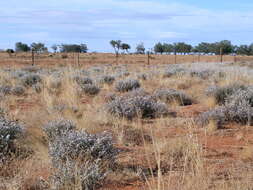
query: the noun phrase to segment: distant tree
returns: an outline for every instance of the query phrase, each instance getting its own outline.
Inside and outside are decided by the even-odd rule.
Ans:
[[[213,50],[212,49],[212,45],[210,43],[202,42],[198,44],[193,50],[194,52],[203,53],[207,54],[212,52]]]
[[[127,52],[128,53],[129,53],[129,49],[131,49],[131,46],[130,45],[126,43],[122,43],[121,46],[121,48],[122,50]]]
[[[88,52],[88,48],[86,44],[80,44],[80,53],[87,53]]]
[[[87,53],[87,51],[88,49],[86,44],[80,44],[82,45],[74,44],[63,44],[61,45],[60,46],[60,52],[65,53],[76,52],[83,53]]]
[[[58,46],[55,44],[50,47],[53,49],[54,53],[56,53],[58,49]]]
[[[12,49],[8,49],[5,51],[9,54],[15,53],[16,52]]]
[[[192,46],[189,44],[187,44],[183,42],[177,42],[179,43],[175,43],[174,46],[176,52],[181,53],[185,53],[183,54],[190,53],[192,49]]]
[[[32,51],[36,52],[37,53],[41,53],[49,51],[48,50],[46,46],[45,48],[45,44],[41,43],[32,43],[31,46]]]
[[[145,54],[145,50],[144,43],[140,42],[142,43],[139,43],[136,47],[136,53],[139,54]]]
[[[17,42],[15,45],[15,51],[18,52],[27,52],[31,50],[29,46],[26,44],[21,42]]]
[[[163,44],[164,52],[168,54],[174,52],[174,45],[173,44],[169,44],[165,43]]]
[[[158,53],[163,54],[165,51],[164,45],[163,44],[159,42],[160,43],[155,44],[154,49],[155,53]]]
[[[111,45],[114,49],[116,55],[120,54],[119,53],[120,48],[121,50],[121,44],[122,46],[121,42],[122,44],[121,40],[111,40],[110,43]]]
[[[233,53],[233,46],[231,42],[231,41],[226,40],[222,40],[222,41],[214,43],[213,47],[214,47],[213,53],[217,54],[216,55],[220,54],[220,51],[222,51],[222,54],[229,54]]]
[[[251,46],[245,45],[239,45],[241,46],[237,46],[235,50],[235,53],[241,55],[252,55],[252,51],[250,47]]]

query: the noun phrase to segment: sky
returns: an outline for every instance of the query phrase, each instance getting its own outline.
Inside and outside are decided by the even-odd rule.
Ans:
[[[210,1],[204,0],[101,0],[7,0],[9,1],[0,0],[0,49],[14,48],[16,42],[22,42],[30,44],[33,42],[43,42],[50,48],[53,44],[72,43],[87,43],[90,52],[112,52],[113,50],[109,43],[110,40],[121,40],[131,45],[133,51],[138,43],[143,42],[147,49],[152,48],[157,41],[171,43],[183,41],[195,45],[200,42],[214,42],[222,40],[230,40],[235,44],[248,44],[253,43],[253,0],[214,0]]]

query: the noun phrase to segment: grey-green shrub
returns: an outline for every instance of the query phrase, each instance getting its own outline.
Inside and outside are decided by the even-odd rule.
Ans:
[[[141,85],[140,84],[138,80],[132,79],[126,79],[124,80],[118,81],[115,86],[116,91],[121,92],[125,92],[130,91],[135,89],[140,88]]]
[[[181,103],[179,104],[185,106],[187,105],[191,105],[193,102],[192,98],[191,98],[183,92],[172,89],[160,89],[155,91],[154,96],[164,102],[169,103],[176,102]]]

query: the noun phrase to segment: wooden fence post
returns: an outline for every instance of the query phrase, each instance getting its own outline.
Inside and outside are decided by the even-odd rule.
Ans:
[[[220,48],[220,61],[222,64],[223,60],[223,50],[224,49]]]
[[[35,63],[35,61],[34,50],[32,50],[32,65],[36,64]]]
[[[150,52],[148,50],[147,55],[148,61],[148,65],[150,65]]]
[[[238,62],[237,61],[237,58],[235,54],[234,56],[234,63]]]
[[[198,54],[198,63],[200,63],[200,54]]]
[[[177,52],[175,50],[174,55],[174,63],[177,64]]]
[[[80,66],[79,55],[79,51],[77,54],[77,62],[78,66]]]

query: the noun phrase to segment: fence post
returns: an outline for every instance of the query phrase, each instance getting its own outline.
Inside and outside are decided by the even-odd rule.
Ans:
[[[200,63],[200,54],[198,54],[198,63]]]
[[[175,50],[174,55],[174,63],[177,64],[177,52]]]
[[[220,48],[220,61],[222,64],[223,60],[223,50],[224,49]]]
[[[234,56],[234,63],[238,62],[237,61],[237,58],[235,54]]]
[[[148,65],[150,65],[150,52],[148,50],[147,54],[148,58]]]
[[[34,50],[32,50],[32,65],[36,64],[35,63]]]
[[[79,51],[77,54],[77,62],[78,66],[80,66],[79,59]]]

